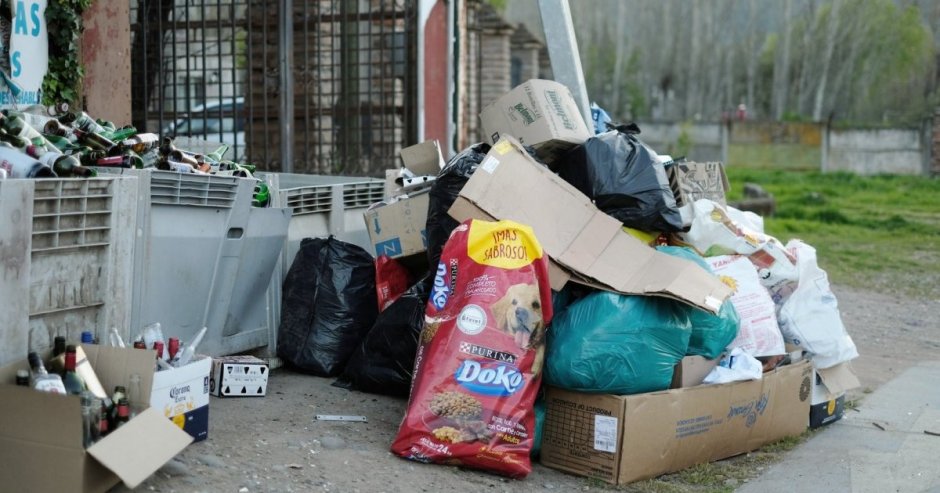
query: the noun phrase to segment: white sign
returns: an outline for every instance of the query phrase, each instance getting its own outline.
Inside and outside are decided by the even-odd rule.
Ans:
[[[45,11],[48,0],[11,0],[12,13],[12,25],[10,43],[10,78],[19,91],[0,91],[0,104],[10,104],[15,103],[27,105],[40,103],[42,82],[48,70],[48,34],[45,21]]]

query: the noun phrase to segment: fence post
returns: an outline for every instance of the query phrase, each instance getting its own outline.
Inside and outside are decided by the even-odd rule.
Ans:
[[[730,135],[730,128],[731,124],[730,120],[722,122],[721,126],[720,135],[720,154],[721,160],[727,167],[728,163],[728,159]]]
[[[821,172],[826,173],[829,169],[829,155],[830,123],[827,121],[821,125],[821,131],[822,135],[821,144]]]
[[[280,94],[279,98],[281,171],[290,174],[293,170],[293,148],[292,144],[293,138],[294,111],[293,102],[294,98],[292,66],[293,48],[293,0],[281,0],[279,15],[279,32],[278,47]]]

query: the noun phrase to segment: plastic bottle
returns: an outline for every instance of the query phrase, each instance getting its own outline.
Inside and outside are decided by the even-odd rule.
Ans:
[[[184,347],[179,356],[175,365],[177,367],[182,367],[188,364],[192,359],[194,357],[196,348],[201,341],[207,331],[207,327],[203,327],[196,335],[192,341]]]

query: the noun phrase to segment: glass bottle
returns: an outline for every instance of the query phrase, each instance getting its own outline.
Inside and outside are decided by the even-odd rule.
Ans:
[[[141,154],[149,151],[158,147],[159,139],[159,135],[152,133],[138,133],[137,135],[128,138],[123,141],[124,146],[136,153]]]
[[[64,364],[64,371],[63,380],[67,393],[75,395],[81,394],[82,391],[86,390],[84,382],[75,370],[76,368],[76,346],[69,344],[66,348]]]
[[[29,386],[29,372],[26,370],[20,369],[22,370],[17,370],[15,379],[16,378],[15,382],[17,386]]]
[[[96,429],[100,420],[97,415],[100,405],[96,407],[96,398],[90,391],[84,391],[80,393],[80,399],[83,433],[83,444],[86,449],[94,443],[95,436],[97,435]]]
[[[103,134],[82,130],[75,130],[74,133],[76,134],[78,143],[89,147],[94,150],[101,150],[107,152],[114,148],[116,144],[115,142],[107,138]]]
[[[79,112],[68,112],[59,117],[59,121],[86,132],[98,133],[106,131],[107,129],[96,122],[96,121],[83,111]]]
[[[66,347],[66,338],[63,336],[55,336],[54,341],[53,350],[52,354],[53,358],[65,353]]]
[[[34,352],[30,352],[28,356],[28,361],[32,371],[31,374],[30,386],[36,390],[54,393],[66,394],[66,390],[61,377],[56,374],[48,374],[38,353]]]
[[[84,344],[94,344],[94,337],[91,331],[82,331],[81,336],[81,343]]]
[[[126,399],[127,392],[125,386],[119,385],[114,387],[114,391],[110,399],[111,403],[110,407],[108,411],[108,416],[110,421],[110,425],[109,429],[113,431],[116,427],[117,414],[118,410],[118,404],[122,399]]]
[[[10,111],[6,115],[2,122],[2,126],[8,134],[15,135],[32,142],[38,142],[49,151],[54,146],[46,140],[44,136],[31,125],[30,125],[20,116],[15,112]]]
[[[172,361],[176,356],[179,351],[180,346],[180,342],[179,338],[175,337],[169,337],[167,346],[168,354],[168,360]]]
[[[76,157],[53,151],[49,151],[33,156],[38,160],[47,166],[51,167],[58,177],[69,177],[73,176],[77,177],[88,178],[97,176],[97,171],[83,166]],[[35,146],[29,146],[27,150],[29,154],[37,154],[41,152]]]
[[[230,147],[226,144],[222,144],[221,146],[214,151],[206,155],[206,160],[214,164],[220,163],[223,159],[223,157]]]
[[[125,424],[130,420],[130,408],[128,400],[124,398],[118,401],[117,408],[117,416],[115,424],[114,429],[118,429]]]
[[[27,155],[5,142],[0,142],[0,168],[5,170],[9,178],[55,178],[56,175],[52,168]]]
[[[100,400],[100,406],[98,430],[98,439],[102,438],[108,434],[110,430],[109,410],[110,406],[110,399]]]
[[[141,381],[141,376],[136,373],[129,375],[129,384],[127,394],[127,398],[130,408],[130,416],[133,417],[137,415],[142,409],[141,402],[144,402],[141,393],[141,389],[140,385]]]

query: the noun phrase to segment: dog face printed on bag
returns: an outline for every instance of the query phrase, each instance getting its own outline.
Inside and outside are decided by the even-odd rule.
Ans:
[[[537,286],[530,284],[517,284],[509,287],[505,295],[491,306],[497,328],[513,336],[517,346],[523,349],[529,349],[538,345],[541,341],[544,328],[540,294]]]

